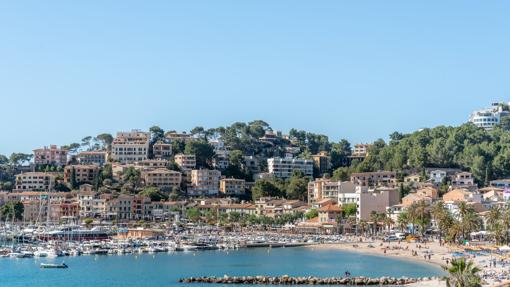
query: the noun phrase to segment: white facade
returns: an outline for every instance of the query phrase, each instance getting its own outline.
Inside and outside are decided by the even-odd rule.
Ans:
[[[195,196],[214,195],[218,195],[219,191],[219,184],[221,175],[221,171],[216,170],[199,169],[201,170],[192,170],[191,175],[191,185],[188,189],[188,195]]]
[[[429,176],[431,181],[436,184],[440,184],[442,183],[444,178],[447,176],[447,172],[442,170],[434,170],[430,172],[430,176]]]
[[[267,160],[269,173],[278,178],[290,178],[294,170],[298,170],[303,172],[305,176],[313,176],[313,160],[308,160],[296,158],[269,158]]]
[[[469,121],[475,125],[482,128],[489,130],[493,129],[493,128],[501,123],[501,118],[505,116],[509,116],[510,112],[503,110],[504,106],[508,107],[508,104],[494,103],[492,108],[480,110],[473,112],[470,117]]]

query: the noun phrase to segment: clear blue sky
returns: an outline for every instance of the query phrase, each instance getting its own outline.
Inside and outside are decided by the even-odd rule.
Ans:
[[[293,127],[329,135],[332,140],[346,138],[353,142],[365,142],[381,138],[396,130],[406,132],[442,124],[457,125],[465,122],[472,110],[484,107],[497,100],[510,100],[510,36],[510,3],[506,1],[302,1],[295,0],[219,1],[108,1],[20,1],[0,1],[0,153],[9,154],[14,151],[29,152],[34,148],[54,143],[60,145],[78,141],[84,136],[133,128],[146,129],[156,124],[167,130],[188,130],[195,126],[212,127],[263,118],[276,129],[286,131]]]

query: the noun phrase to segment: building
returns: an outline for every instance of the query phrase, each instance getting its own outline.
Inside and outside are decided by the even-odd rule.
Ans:
[[[157,141],[153,146],[153,154],[154,158],[163,159],[169,159],[172,155],[172,145],[167,143],[161,142],[163,141]]]
[[[108,154],[106,151],[84,151],[77,154],[76,157],[79,163],[84,165],[95,164],[101,166],[102,166],[107,162],[107,158]]]
[[[356,204],[357,208],[357,220],[370,220],[371,212],[382,213],[386,213],[387,208],[400,203],[400,194],[398,189],[394,188],[383,188],[379,188],[372,190],[366,190],[359,188],[353,193],[339,193],[338,201],[341,205],[348,204]]]
[[[75,183],[88,183],[93,184],[98,175],[99,171],[99,165],[69,165],[64,168],[64,181],[67,185],[72,183],[73,171],[74,173],[74,179]]]
[[[215,170],[200,169],[198,170],[191,170],[191,183],[188,189],[188,195],[195,196],[204,196],[217,195],[219,191],[219,184],[221,175],[221,171]]]
[[[174,141],[179,141],[188,142],[194,140],[193,136],[192,134],[188,134],[185,132],[180,133],[173,131],[169,132],[167,132],[165,133],[165,137],[170,143]]]
[[[339,206],[334,204],[330,204],[322,207],[318,209],[318,214],[319,222],[322,224],[328,223],[336,226],[337,225],[339,220],[342,216],[342,210]]]
[[[16,179],[15,188],[16,191],[52,191],[55,183],[55,177],[53,174],[41,172],[29,172],[16,175]]]
[[[435,184],[441,184],[447,176],[447,172],[444,170],[431,170],[429,174],[430,181]]]
[[[278,178],[290,178],[295,170],[303,172],[304,176],[313,176],[313,161],[309,160],[302,159],[296,158],[280,158],[271,158],[267,159],[269,173]]]
[[[146,159],[148,160],[143,160],[135,163],[136,167],[140,168],[141,169],[165,168],[171,165],[169,160],[161,159]]]
[[[454,189],[450,191],[443,195],[443,201],[446,203],[452,203],[461,201],[470,202],[476,202],[481,203],[482,199],[481,195],[478,193],[472,192],[466,189],[457,188],[459,189]]]
[[[34,161],[35,165],[48,165],[61,166],[65,166],[67,162],[67,150],[59,148],[55,145],[50,145],[50,147],[45,147],[38,149],[34,149]]]
[[[111,157],[113,161],[117,161],[123,163],[131,163],[146,160],[148,157],[150,136],[150,133],[134,130],[130,132],[121,132],[117,133],[116,137],[112,143],[112,152]]]
[[[327,172],[330,168],[330,163],[331,159],[327,152],[323,151],[316,155],[312,155],[312,159],[317,170],[318,170],[319,174],[323,174]]]
[[[245,180],[243,179],[225,178],[220,180],[220,187],[219,189],[220,193],[227,195],[244,195],[246,191],[245,186]]]
[[[196,168],[196,156],[193,154],[176,154],[174,158],[175,162],[183,171],[187,171],[192,170]]]
[[[451,182],[453,187],[458,188],[464,187],[468,188],[474,186],[474,178],[472,174],[473,173],[465,172],[461,172],[454,175]]]
[[[141,177],[144,181],[146,186],[154,186],[163,189],[168,190],[176,188],[176,189],[180,188],[181,183],[182,179],[182,176],[180,172],[170,170],[162,168],[146,171],[142,171]]]
[[[490,186],[505,189],[510,188],[510,179],[496,179],[498,180],[494,180],[490,181]]]
[[[324,199],[331,199],[338,200],[338,193],[355,193],[356,187],[352,182],[333,181],[329,179],[318,179],[308,183],[308,204],[314,204]]]
[[[478,127],[483,128],[487,130],[490,130],[501,123],[502,118],[510,115],[509,108],[509,103],[493,103],[491,108],[479,110],[472,113],[469,119],[469,121]]]
[[[351,176],[351,182],[357,185],[364,186],[395,186],[397,181],[396,178],[396,172],[390,171],[379,171],[377,172],[353,173]]]
[[[244,156],[244,161],[243,163],[244,167],[254,174],[259,172],[260,170],[259,165],[259,161],[256,157],[252,156]]]
[[[363,160],[368,154],[369,148],[373,145],[369,144],[356,144],[353,149],[352,148],[351,155],[348,157],[352,160],[356,159],[361,160]]]

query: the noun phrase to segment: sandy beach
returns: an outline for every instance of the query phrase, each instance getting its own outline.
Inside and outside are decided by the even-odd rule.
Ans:
[[[384,242],[380,240],[363,239],[361,242],[359,237],[353,238],[347,243],[324,244],[311,246],[308,248],[321,249],[334,249],[352,252],[358,252],[371,255],[380,256],[385,256],[398,258],[404,260],[419,261],[423,263],[435,265],[439,267],[443,266],[452,259],[452,252],[460,251],[458,247],[447,245],[440,245],[439,242],[417,243],[413,243],[404,241],[398,242]],[[470,255],[470,259],[474,261],[482,270],[483,274],[488,274],[490,278],[485,278],[483,286],[496,286],[501,284],[500,280],[492,280],[490,274],[501,274],[507,272],[508,268],[500,265],[496,267],[490,266],[491,255]],[[446,286],[444,281],[435,280],[411,284],[410,286],[418,287],[439,286]]]

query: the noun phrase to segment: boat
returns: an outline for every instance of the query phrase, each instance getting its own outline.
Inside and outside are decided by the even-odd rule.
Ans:
[[[58,230],[54,230],[41,233],[37,236],[39,240],[47,241],[56,240],[78,241],[93,240],[105,240],[110,238],[111,234],[110,232],[103,230],[99,228],[85,229],[73,229],[65,228]]]
[[[59,264],[45,263],[41,263],[40,266],[40,268],[49,269],[67,269],[68,267],[69,266],[64,263]]]

